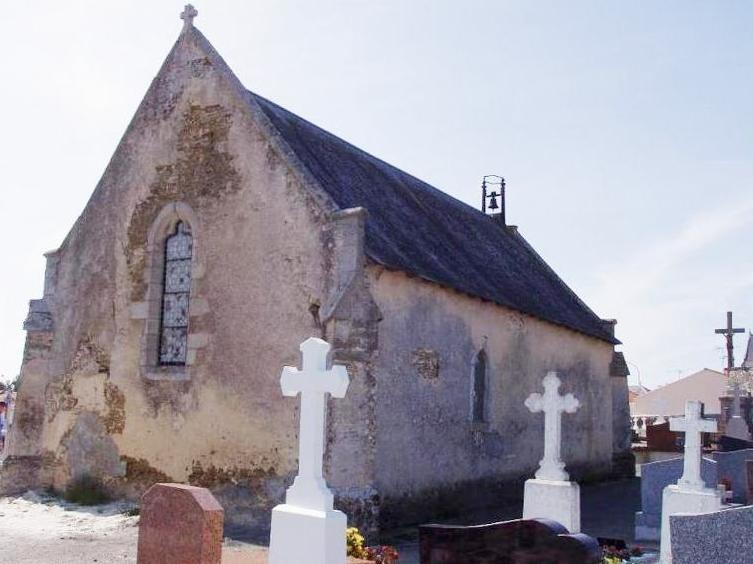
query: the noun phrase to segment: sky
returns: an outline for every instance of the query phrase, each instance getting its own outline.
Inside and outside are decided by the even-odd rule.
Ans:
[[[507,217],[584,301],[603,318],[614,318],[632,374],[630,380],[654,388],[705,367],[722,368],[724,341],[713,330],[724,325],[726,310],[735,311],[735,325],[753,330],[753,29],[752,1],[639,1],[325,0],[196,0],[197,24],[245,86],[467,203],[479,206],[481,176],[498,173],[507,179]],[[182,3],[164,0],[0,2],[0,50],[2,63],[0,163],[0,373],[9,379],[19,372],[25,336],[22,327],[30,298],[41,298],[45,252],[58,247],[84,207],[144,93],[180,32]],[[742,358],[746,335],[736,337],[737,357]]]

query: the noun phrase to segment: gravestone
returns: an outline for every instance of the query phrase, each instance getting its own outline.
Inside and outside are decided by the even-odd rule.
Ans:
[[[580,492],[578,484],[569,481],[564,462],[561,459],[562,427],[562,412],[574,413],[580,405],[577,399],[571,394],[561,396],[558,392],[561,382],[555,372],[549,372],[543,379],[544,394],[533,393],[525,401],[526,407],[533,413],[544,412],[544,455],[534,479],[526,480],[524,488],[523,519],[542,518],[550,519],[560,523],[572,533],[580,533]]]
[[[662,502],[663,491],[669,485],[674,484],[681,478],[684,464],[683,457],[643,464],[641,468],[641,505],[642,511],[636,513],[635,522],[635,540],[643,540],[658,541],[660,537]],[[701,476],[707,488],[715,488],[718,482],[717,461],[704,457],[701,462]]]
[[[714,452],[712,455],[717,464],[717,474],[719,482],[728,481],[731,486],[732,493],[732,497],[731,501],[735,503],[747,503],[748,479],[746,461],[753,461],[753,449],[745,449],[728,452]]]
[[[750,564],[753,559],[753,505],[702,514],[677,514],[670,517],[672,552],[672,564]]]
[[[543,519],[517,520],[473,526],[423,525],[419,527],[420,564],[552,564],[599,564],[602,560],[601,548],[596,540],[585,534],[571,534],[559,523]]]
[[[345,366],[328,367],[330,345],[321,339],[310,338],[299,346],[302,353],[302,370],[287,366],[283,368],[280,382],[284,396],[295,396],[301,394],[299,449],[299,472],[292,485],[286,492],[286,502],[274,508],[272,513],[269,564],[291,564],[295,563],[320,564],[344,564],[346,556],[346,517],[344,513],[333,509],[333,495],[326,485],[322,471],[324,444],[326,397],[327,393],[336,398],[344,398],[349,385],[349,378]]]
[[[732,413],[730,418],[726,423],[724,435],[743,441],[751,441],[751,437],[747,423],[741,413],[740,404],[740,384],[736,380],[732,387]]]
[[[141,503],[138,543],[137,564],[221,564],[222,550],[224,511],[222,507],[207,489],[181,484],[170,484],[160,483],[153,486],[143,495]]]
[[[662,563],[672,562],[672,547],[670,537],[669,515],[679,513],[706,513],[721,510],[722,494],[718,488],[707,488],[701,473],[701,437],[703,432],[714,432],[717,426],[716,421],[703,418],[703,403],[699,401],[686,401],[685,417],[670,418],[670,430],[685,432],[685,450],[683,460],[683,473],[676,485],[669,485],[663,490],[660,553]]]

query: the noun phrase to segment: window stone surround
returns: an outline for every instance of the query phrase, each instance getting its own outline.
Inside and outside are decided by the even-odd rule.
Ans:
[[[211,336],[205,332],[198,332],[192,329],[192,321],[209,314],[210,310],[207,300],[201,295],[201,283],[205,270],[201,257],[201,233],[199,219],[189,205],[183,202],[171,202],[163,207],[151,226],[147,239],[146,254],[146,266],[144,273],[147,289],[144,301],[131,303],[130,310],[131,318],[143,322],[140,351],[140,376],[148,380],[172,380],[183,381],[191,379],[192,369],[195,365],[198,351],[209,344]],[[186,361],[185,365],[159,365],[159,348],[165,254],[164,247],[166,240],[174,231],[179,220],[187,224],[193,237],[193,251],[191,261],[191,286],[189,300],[189,316]]]

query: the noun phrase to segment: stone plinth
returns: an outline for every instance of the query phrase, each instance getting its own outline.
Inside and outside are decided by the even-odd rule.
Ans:
[[[580,533],[580,493],[578,484],[570,481],[559,481],[535,479],[530,479],[525,482],[524,496],[523,519],[543,518],[558,522],[571,533]]]
[[[141,504],[137,564],[220,564],[222,557],[224,510],[207,489],[179,484],[155,484],[143,495]]]
[[[320,511],[284,504],[274,508],[272,515],[269,564],[288,564],[302,562],[314,564],[344,564],[347,551],[345,533],[347,525],[346,514],[336,510]],[[300,542],[292,541],[296,536],[300,538]]]
[[[720,510],[722,506],[722,492],[718,489],[705,488],[694,491],[684,489],[679,485],[670,485],[665,488],[663,495],[661,531],[661,564],[668,564],[672,562],[672,555],[670,529],[670,515],[681,513],[700,514],[715,512]]]

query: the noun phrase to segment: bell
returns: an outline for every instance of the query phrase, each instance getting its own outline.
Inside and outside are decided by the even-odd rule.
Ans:
[[[499,206],[496,199],[497,195],[494,191],[490,195],[490,202],[488,207],[490,210],[494,210],[499,209]]]

